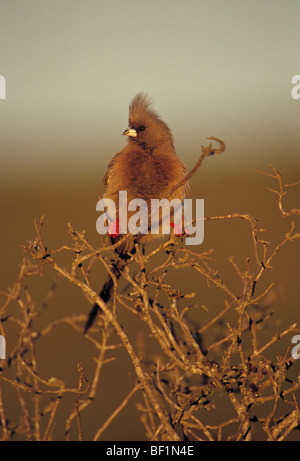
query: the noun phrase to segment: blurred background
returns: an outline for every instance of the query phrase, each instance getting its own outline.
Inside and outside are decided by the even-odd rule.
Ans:
[[[275,182],[256,173],[256,168],[267,170],[269,162],[284,170],[286,183],[296,182],[300,177],[299,143],[300,101],[292,98],[292,77],[299,73],[299,28],[300,4],[298,0],[227,0],[163,0],[111,0],[75,0],[28,1],[0,0],[0,74],[6,79],[6,100],[0,100],[1,167],[0,172],[0,250],[1,254],[0,289],[4,290],[16,280],[23,255],[19,246],[34,236],[33,220],[45,215],[45,235],[49,249],[66,244],[68,221],[78,230],[86,229],[89,241],[96,247],[99,241],[96,231],[96,202],[103,191],[102,178],[109,160],[126,144],[122,134],[127,125],[129,102],[138,91],[145,91],[152,97],[155,108],[172,129],[177,153],[189,169],[193,167],[208,136],[220,137],[226,144],[226,153],[206,160],[193,178],[191,197],[205,199],[205,216],[236,212],[251,213],[260,220],[260,227],[270,227],[275,232],[267,239],[278,243],[290,226],[279,217],[275,198],[264,186],[275,187]],[[277,318],[283,328],[299,319],[297,283],[299,278],[299,246],[287,247],[279,256],[272,277],[280,288]],[[217,259],[223,263],[223,277],[235,277],[232,268],[228,269],[228,257],[233,253],[242,265],[248,255],[250,237],[246,224],[238,223],[235,229],[232,222],[218,227],[210,222],[206,225],[204,242],[199,251],[214,248]],[[64,331],[58,331],[57,346],[45,347],[44,353],[48,358],[41,371],[46,379],[62,372],[67,382],[77,382],[76,363],[90,360],[88,349],[74,338],[64,345]],[[74,313],[87,313],[89,305],[83,296],[79,298],[77,290],[61,280],[55,302],[43,321]],[[111,376],[104,377],[98,407],[103,420],[126,394],[130,386],[124,391],[116,385],[128,374],[126,358],[120,352],[118,378],[113,389]],[[127,423],[136,410],[133,404],[122,413],[120,424],[113,424],[105,433],[105,440],[132,440],[143,439],[143,427]],[[298,187],[287,199],[287,207],[297,207]],[[61,347],[74,351],[74,362],[63,358]],[[43,299],[43,283],[37,280],[35,291]],[[103,275],[99,274],[99,289]],[[11,346],[7,337],[8,354]],[[283,353],[290,342],[288,337]]]

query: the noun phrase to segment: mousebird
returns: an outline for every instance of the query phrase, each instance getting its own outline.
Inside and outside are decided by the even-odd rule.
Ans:
[[[103,179],[105,189],[104,198],[113,200],[118,211],[119,207],[119,191],[126,191],[128,204],[132,199],[143,199],[151,210],[151,199],[161,199],[166,198],[170,201],[175,198],[182,202],[188,193],[189,187],[187,182],[179,188],[175,187],[186,177],[186,168],[184,164],[177,156],[174,149],[173,138],[170,128],[153,109],[147,94],[141,92],[134,97],[129,106],[129,128],[122,133],[129,138],[127,145],[112,158]],[[145,234],[139,233],[127,239],[114,250],[119,257],[111,270],[117,279],[120,277],[122,269],[130,257],[130,253],[134,253],[136,243],[144,245],[158,238],[160,235],[149,233]],[[114,285],[113,278],[109,275],[99,295],[104,302],[109,302]],[[91,326],[101,308],[95,303],[88,317],[84,332],[86,333]],[[112,232],[108,227],[108,237],[112,245],[125,235],[118,235],[118,217]],[[175,191],[169,196],[171,190]]]

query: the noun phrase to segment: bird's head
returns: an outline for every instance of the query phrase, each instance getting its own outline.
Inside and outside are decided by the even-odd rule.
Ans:
[[[171,131],[166,123],[161,120],[156,112],[151,107],[151,103],[145,93],[138,93],[130,103],[129,112],[129,129],[125,130],[123,134],[129,136],[129,141],[137,144],[146,150],[152,151],[157,148],[164,146],[173,148],[173,139]]]

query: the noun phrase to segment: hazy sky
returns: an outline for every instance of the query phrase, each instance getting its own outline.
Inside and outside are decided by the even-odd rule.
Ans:
[[[300,0],[294,0],[78,0],[0,0],[0,74],[6,79],[6,100],[0,100],[1,170],[2,180],[18,173],[45,176],[54,172],[68,176],[78,173],[83,174],[107,164],[112,155],[125,144],[122,133],[127,126],[129,100],[140,90],[148,92],[154,100],[154,106],[173,130],[177,154],[190,165],[194,164],[206,137],[211,135],[223,138],[227,144],[227,156],[218,162],[218,168],[241,168],[249,161],[253,167],[282,159],[296,162],[299,155],[300,100],[291,99],[292,76],[300,73]]]

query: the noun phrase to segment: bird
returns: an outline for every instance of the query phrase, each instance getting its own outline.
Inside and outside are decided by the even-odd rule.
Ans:
[[[130,101],[129,110],[128,127],[123,133],[128,139],[127,145],[115,155],[109,164],[103,179],[104,189],[104,198],[113,200],[118,211],[119,205],[119,191],[126,191],[128,202],[134,199],[143,199],[147,204],[149,210],[151,206],[151,199],[158,199],[167,198],[171,200],[175,198],[182,202],[189,192],[189,183],[184,181],[186,174],[186,166],[179,158],[175,151],[172,131],[153,108],[153,104],[147,93],[140,92]],[[124,266],[135,250],[135,243],[139,243],[143,247],[161,236],[149,233],[145,234],[139,233],[130,238],[124,240],[126,241],[115,248],[118,258],[112,269],[114,276],[118,279]],[[114,285],[113,278],[109,275],[99,295],[106,304],[110,299]],[[89,330],[101,308],[96,303],[90,312],[84,328],[85,333]],[[113,231],[108,231],[109,244],[114,244],[124,235],[118,235],[118,217]]]

